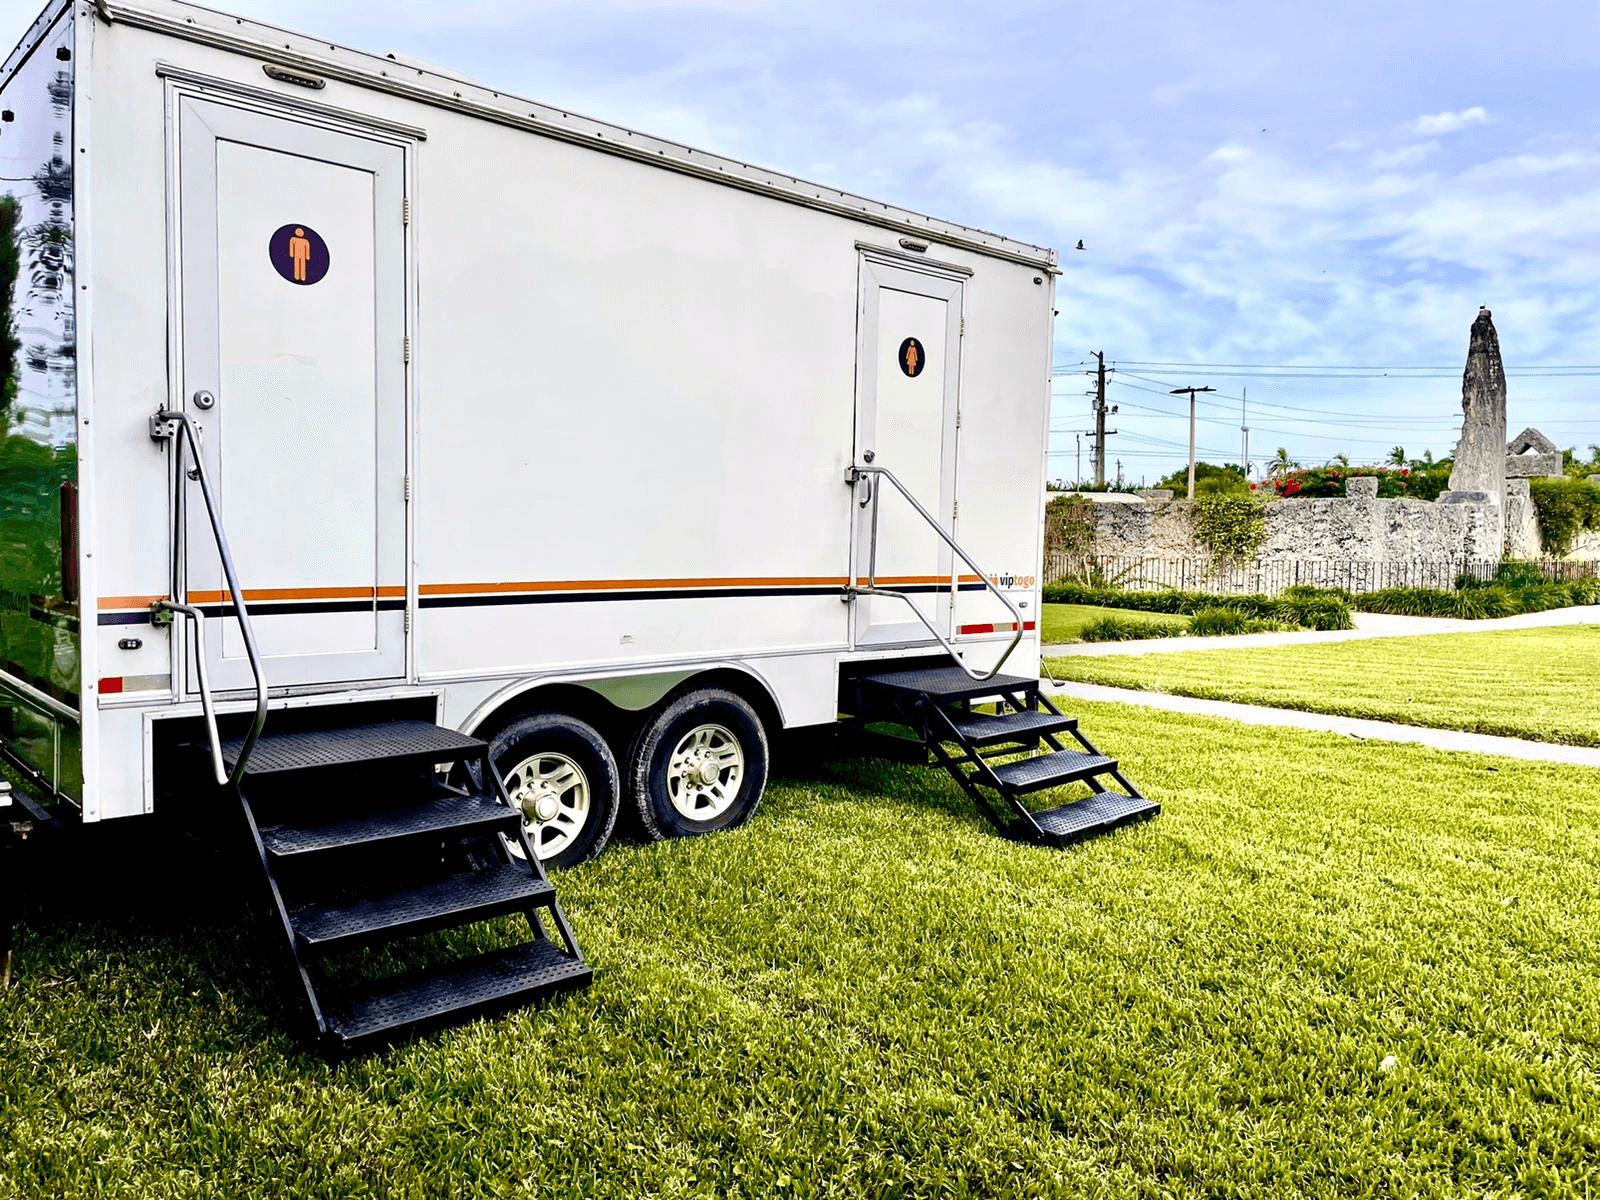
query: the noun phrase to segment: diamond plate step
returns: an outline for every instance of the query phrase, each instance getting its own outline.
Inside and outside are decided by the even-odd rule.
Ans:
[[[266,733],[258,741],[247,764],[245,777],[257,777],[292,771],[373,763],[401,765],[422,765],[460,761],[482,753],[485,744],[478,739],[423,721],[395,721],[330,729]],[[237,738],[223,741],[223,757],[230,770],[235,767],[245,739]]]
[[[981,683],[974,680],[957,666],[938,666],[883,672],[862,676],[856,681],[866,689],[915,696],[925,696],[937,703],[997,697],[1004,694],[1035,693],[1039,682],[1035,679],[1002,675]]]
[[[992,766],[991,770],[1003,784],[1019,793],[1031,792],[1085,779],[1116,770],[1117,761],[1102,755],[1068,751],[1060,751]]]
[[[420,934],[520,911],[549,902],[555,894],[551,884],[535,877],[524,863],[512,863],[347,904],[306,906],[289,913],[291,924],[303,948],[320,953]]]
[[[461,960],[444,969],[393,981],[356,997],[328,1017],[330,1029],[344,1052],[362,1052],[430,1029],[508,1010],[541,997],[586,986],[592,979],[592,969],[549,942],[534,942]]]
[[[262,842],[271,856],[282,859],[363,845],[374,845],[436,834],[477,834],[502,830],[513,834],[521,818],[520,813],[488,797],[451,795],[428,803],[408,806],[312,827],[273,827],[261,829]]]
[[[1160,804],[1117,793],[1103,792],[1068,805],[1031,814],[1032,820],[1039,828],[1048,845],[1061,846],[1109,832],[1122,826],[1150,819],[1160,814]]]
[[[952,712],[948,714],[952,722],[972,746],[982,747],[1013,741],[1029,741],[1040,736],[1071,731],[1077,727],[1076,719],[1041,711],[1026,711],[995,714],[971,712]]]

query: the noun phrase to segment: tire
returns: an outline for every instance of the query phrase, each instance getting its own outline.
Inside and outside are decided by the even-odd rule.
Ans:
[[[592,726],[574,717],[555,711],[526,715],[497,733],[489,743],[490,758],[514,806],[524,809],[524,828],[539,858],[547,867],[568,868],[598,856],[610,840],[617,814],[620,786],[617,764],[608,744]],[[508,847],[516,857],[524,857],[520,840],[508,839]]]
[[[734,693],[717,689],[700,689],[683,694],[652,715],[634,741],[628,757],[628,790],[642,830],[651,840],[707,834],[740,826],[752,817],[762,797],[768,773],[769,747],[761,720],[750,704]]]

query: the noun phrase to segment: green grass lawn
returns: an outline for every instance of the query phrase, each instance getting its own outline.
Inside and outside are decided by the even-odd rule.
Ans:
[[[1315,645],[1187,652],[1170,655],[1059,658],[1048,661],[1055,678],[1185,695],[1580,745],[1600,745],[1600,627],[1572,627],[1379,639]]]
[[[1063,644],[1077,641],[1083,628],[1101,618],[1111,616],[1136,621],[1187,629],[1189,622],[1188,616],[1146,613],[1132,610],[1073,604],[1044,604],[1041,637],[1043,645]]]
[[[787,769],[750,828],[694,842],[620,847],[556,883],[599,978],[587,993],[336,1067],[300,1054],[283,1034],[236,903],[211,892],[188,857],[174,863],[133,851],[120,874],[76,879],[98,921],[36,920],[20,937],[18,987],[0,997],[0,1196],[159,1200],[171,1197],[968,1197],[1595,1196],[1600,1180],[1600,773],[1085,704],[1085,726],[1167,810],[1157,821],[1062,852],[1001,841],[942,775],[901,766],[802,759]]]

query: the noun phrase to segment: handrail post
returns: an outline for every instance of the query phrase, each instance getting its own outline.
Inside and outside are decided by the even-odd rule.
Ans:
[[[194,624],[197,679],[211,746],[214,772],[220,786],[235,786],[241,777],[267,720],[269,695],[264,668],[215,497],[212,492],[194,426],[186,412],[161,409],[150,420],[152,439],[173,442],[172,480],[173,534],[170,599],[154,602],[153,610],[182,613]],[[226,771],[208,678],[203,630],[204,614],[198,609],[179,600],[179,555],[183,544],[181,516],[185,472],[183,446],[187,440],[228,589],[256,685],[257,701],[254,719],[231,775]]]
[[[992,669],[985,673],[976,672],[964,662],[950,641],[931,622],[908,594],[890,589],[882,589],[876,586],[876,559],[878,532],[878,506],[881,500],[881,486],[873,489],[872,499],[873,509],[869,549],[869,587],[853,589],[854,594],[892,597],[904,601],[923,624],[963,671],[976,681],[981,682],[994,678],[1022,640],[1025,622],[1020,611],[964,549],[909,491],[893,472],[882,466],[865,465],[852,468],[852,479],[873,475],[887,479],[951,550],[975,573],[986,589],[994,594],[1014,617],[1014,633],[1011,641]],[[952,590],[952,612],[955,596],[959,591],[959,571],[953,571]]]

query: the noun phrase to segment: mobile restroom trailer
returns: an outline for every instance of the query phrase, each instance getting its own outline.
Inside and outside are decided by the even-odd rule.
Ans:
[[[354,1048],[584,982],[589,976],[543,867],[578,863],[603,848],[620,811],[649,837],[703,834],[747,821],[765,785],[769,738],[799,726],[900,727],[894,747],[934,756],[1007,833],[1058,844],[1156,811],[1037,689],[1039,586],[1055,253],[509,96],[417,63],[366,54],[172,0],[51,4],[5,63],[0,94],[0,273],[5,275],[3,514],[0,518],[0,746],[10,778],[7,827],[132,821],[186,798],[233,813],[261,894],[269,946],[324,1045]],[[338,995],[321,964],[339,953],[512,912],[529,915],[531,942]],[[1089,788],[1083,802],[1035,813],[1020,797],[1074,781]]]

